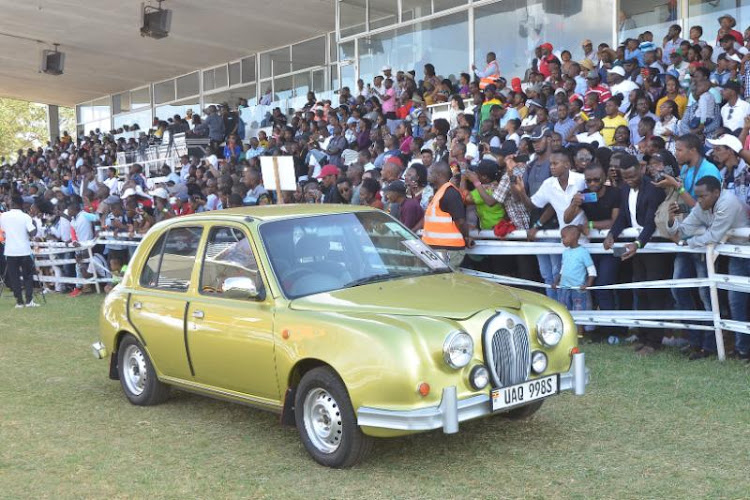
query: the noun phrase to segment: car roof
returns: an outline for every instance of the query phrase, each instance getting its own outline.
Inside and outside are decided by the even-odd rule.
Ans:
[[[358,212],[376,211],[372,207],[366,206],[335,204],[285,204],[283,205],[271,205],[237,208],[202,212],[169,220],[172,221],[183,221],[195,218],[214,220],[225,220],[229,219],[244,220],[249,218],[260,221],[264,221],[302,217]]]

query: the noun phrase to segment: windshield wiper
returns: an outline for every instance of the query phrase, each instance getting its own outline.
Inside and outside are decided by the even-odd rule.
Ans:
[[[376,282],[406,277],[413,277],[422,276],[426,274],[431,274],[431,272],[395,272],[373,275],[352,281],[346,284],[343,288],[347,288]]]

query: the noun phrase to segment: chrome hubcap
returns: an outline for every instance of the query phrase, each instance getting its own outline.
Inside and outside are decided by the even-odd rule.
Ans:
[[[335,452],[340,445],[343,431],[342,419],[339,406],[333,397],[325,389],[317,388],[310,391],[305,398],[303,410],[305,430],[312,443],[319,451],[329,454]]]
[[[138,396],[143,393],[148,377],[147,367],[144,354],[140,348],[134,345],[131,345],[126,348],[123,358],[124,365],[123,370],[123,379],[128,389],[133,395]]]

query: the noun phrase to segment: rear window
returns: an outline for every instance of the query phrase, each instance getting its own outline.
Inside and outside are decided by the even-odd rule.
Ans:
[[[182,292],[188,289],[202,232],[202,227],[182,227],[172,229],[155,244],[147,260],[141,275],[140,282],[142,286]]]

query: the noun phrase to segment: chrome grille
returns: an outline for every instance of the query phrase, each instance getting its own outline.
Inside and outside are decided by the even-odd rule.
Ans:
[[[485,329],[485,354],[488,367],[491,372],[493,380],[496,386],[503,387],[520,383],[528,379],[530,372],[530,349],[528,331],[522,323],[516,323],[510,330],[504,326],[494,329],[496,317],[487,322]]]

